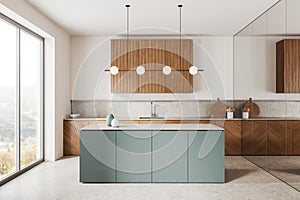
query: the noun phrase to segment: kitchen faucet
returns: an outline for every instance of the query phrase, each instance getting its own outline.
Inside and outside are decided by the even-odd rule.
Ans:
[[[151,118],[155,118],[156,114],[155,114],[153,102],[151,100],[150,104],[151,102]]]

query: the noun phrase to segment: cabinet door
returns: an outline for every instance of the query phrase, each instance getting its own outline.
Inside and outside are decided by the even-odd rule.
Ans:
[[[252,155],[252,147],[253,143],[252,138],[253,126],[253,122],[251,121],[243,120],[242,123],[242,155],[246,156],[251,155]]]
[[[259,156],[259,155],[264,156],[262,155],[267,155],[267,121],[261,120],[257,120],[259,121],[253,121],[253,125],[252,142],[252,155]]]
[[[287,137],[287,121],[268,121],[267,132],[267,154],[268,156],[272,156],[287,155],[287,143],[286,145]]]
[[[115,131],[81,131],[80,140],[80,182],[116,182],[115,175]]]
[[[88,125],[90,121],[86,120],[64,120],[63,125],[63,147],[64,155],[67,156],[78,156],[80,151],[80,136],[79,138],[80,133],[80,129]]]
[[[117,148],[116,152],[117,160],[117,182],[151,182],[151,131],[144,131],[117,131],[116,138],[117,136]]]
[[[217,120],[212,122],[214,123],[212,124],[216,124],[216,125],[225,129],[225,155],[229,155],[227,156],[234,155],[241,155],[241,121],[239,120],[223,120],[219,121]]]
[[[161,131],[157,132],[153,131],[152,156],[152,171],[153,169],[152,180],[154,182],[187,182],[187,131]]]
[[[287,138],[288,144],[287,142],[288,155],[292,155],[297,156],[295,155],[300,155],[300,121],[288,121],[288,126],[287,124],[288,129],[287,134]]]
[[[189,131],[188,138],[188,143],[189,147],[188,154],[188,182],[225,182],[224,173],[224,131]]]

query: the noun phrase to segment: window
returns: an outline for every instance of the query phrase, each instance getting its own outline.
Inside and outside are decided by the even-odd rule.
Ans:
[[[22,26],[0,14],[0,113],[1,111],[0,119],[0,182],[1,184],[29,168],[39,163],[43,160],[43,42],[43,38]]]

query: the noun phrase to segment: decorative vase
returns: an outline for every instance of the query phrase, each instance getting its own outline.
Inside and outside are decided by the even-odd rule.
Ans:
[[[108,114],[106,118],[106,122],[107,126],[111,126],[111,123],[114,118],[114,115],[112,114]]]
[[[114,127],[119,127],[120,125],[119,120],[115,118],[111,121],[111,126]]]

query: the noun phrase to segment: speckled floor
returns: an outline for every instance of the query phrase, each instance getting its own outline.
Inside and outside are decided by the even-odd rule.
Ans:
[[[0,190],[0,199],[7,199],[38,200],[42,199],[57,200],[82,199],[86,200],[99,199],[141,200],[156,199],[163,200],[188,199],[186,200],[211,199],[239,199],[260,199],[264,200],[269,199],[282,199],[286,200],[291,199],[300,199],[300,193],[242,157],[226,157],[226,183],[222,184],[82,184],[78,182],[78,156],[71,158],[66,158],[56,162],[45,162],[1,187]]]

